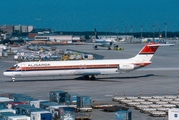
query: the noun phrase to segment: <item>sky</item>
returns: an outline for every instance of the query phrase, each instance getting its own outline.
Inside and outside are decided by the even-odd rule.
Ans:
[[[2,0],[0,6],[0,14],[1,16],[0,21],[0,25],[32,25],[36,28],[50,28],[56,31],[93,31],[96,27],[97,31],[126,32],[137,32],[141,31],[141,27],[143,32],[156,31],[164,31],[167,29],[167,31],[179,31],[179,0]]]

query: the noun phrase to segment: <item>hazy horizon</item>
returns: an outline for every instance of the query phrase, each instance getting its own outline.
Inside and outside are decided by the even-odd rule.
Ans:
[[[0,13],[2,16],[0,20],[0,25],[19,25],[17,24],[26,25],[32,25],[38,28],[50,28],[56,31],[93,31],[95,27],[99,31],[109,31],[114,32],[118,30],[118,32],[130,32],[132,29],[132,32],[138,32],[142,29],[143,32],[156,31],[164,31],[167,26],[167,31],[179,31],[179,15],[178,13],[179,9],[178,4],[179,6],[179,0],[136,0],[138,1],[130,0],[122,0],[118,1],[114,0],[105,0],[101,1],[97,0],[62,0],[61,1],[57,0],[49,1],[51,0],[30,0],[32,1],[26,0],[27,1],[21,0],[7,0],[5,1],[1,1],[0,5],[1,9]],[[167,23],[166,25],[163,23]]]

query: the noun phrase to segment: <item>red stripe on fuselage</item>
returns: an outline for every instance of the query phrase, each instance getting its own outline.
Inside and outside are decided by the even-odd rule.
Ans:
[[[16,70],[29,71],[31,71],[36,70],[34,71],[41,70],[61,70],[76,69],[103,69],[118,68],[119,66],[119,64],[102,64],[100,65],[77,65],[61,66],[49,66],[33,67],[21,67],[17,69],[11,68],[12,69],[8,69],[12,71]],[[148,62],[144,63],[132,63],[138,67],[143,67],[148,65],[152,63],[151,62]]]

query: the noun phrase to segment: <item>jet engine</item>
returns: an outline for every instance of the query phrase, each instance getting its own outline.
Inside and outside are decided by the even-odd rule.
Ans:
[[[118,69],[120,71],[130,71],[135,69],[135,65],[131,64],[119,64]]]

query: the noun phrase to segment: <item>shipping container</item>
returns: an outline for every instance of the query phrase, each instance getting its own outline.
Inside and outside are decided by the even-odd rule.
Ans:
[[[15,100],[4,97],[0,97],[0,102],[8,102],[13,101]]]
[[[171,108],[173,109],[169,109],[168,112],[168,120],[179,120],[179,108]]]
[[[8,105],[9,102],[15,102],[13,101],[15,100],[4,97],[0,97],[0,109],[5,108],[9,108]]]
[[[21,98],[27,96],[26,94],[22,94],[16,93],[18,94],[10,94],[9,97],[10,99]]]
[[[62,104],[66,103],[65,102],[65,97],[68,92],[62,91],[63,90],[59,90],[55,91],[50,91],[49,97],[50,95],[50,101],[52,102],[56,102]]]
[[[5,112],[10,112],[15,114],[16,112],[16,111],[12,109],[6,109],[8,108],[4,109],[0,109],[0,113]]]
[[[15,106],[14,105],[13,109],[16,110],[16,114],[26,115],[29,109],[38,109],[34,107],[29,105],[29,104],[24,105],[26,104],[20,104]]]
[[[91,97],[89,96],[77,96],[77,110],[82,111],[92,111],[92,106],[91,108],[92,102]]]
[[[119,112],[115,112],[115,120],[132,120],[132,111],[117,111]]]
[[[0,102],[0,109],[9,108],[7,107],[8,103],[9,102]]]
[[[14,101],[23,102],[28,102],[26,103],[30,104],[30,101],[38,100],[30,97],[21,97],[23,98],[19,97],[19,98],[15,98]]]
[[[31,120],[52,120],[52,114],[48,111],[38,111],[34,112],[31,112],[30,116],[31,118]]]
[[[40,103],[44,102],[48,102],[48,100],[32,100],[34,101],[30,101],[30,105],[36,107],[36,108],[40,108]]]
[[[7,115],[14,115],[14,113],[12,112],[0,112],[0,116]]]
[[[25,104],[28,104],[28,102],[24,102],[12,101],[13,102],[8,102],[7,107],[8,108],[12,108],[17,105],[23,104],[27,105]]]
[[[72,93],[67,93],[65,96],[65,105],[69,105],[73,107],[76,107],[77,103],[77,98],[78,94]]]
[[[30,117],[28,116],[23,115],[19,115],[8,112],[4,113],[0,113],[0,120],[30,120]]]
[[[66,106],[61,106],[57,108],[53,107],[50,107],[50,111],[52,114],[53,119],[58,120],[58,119],[63,120],[67,120],[65,119],[70,120],[74,120],[75,116],[75,113],[76,109],[72,107]]]
[[[40,108],[43,109],[48,109],[48,107],[52,106],[56,106],[61,105],[56,102],[41,102],[40,104]]]

